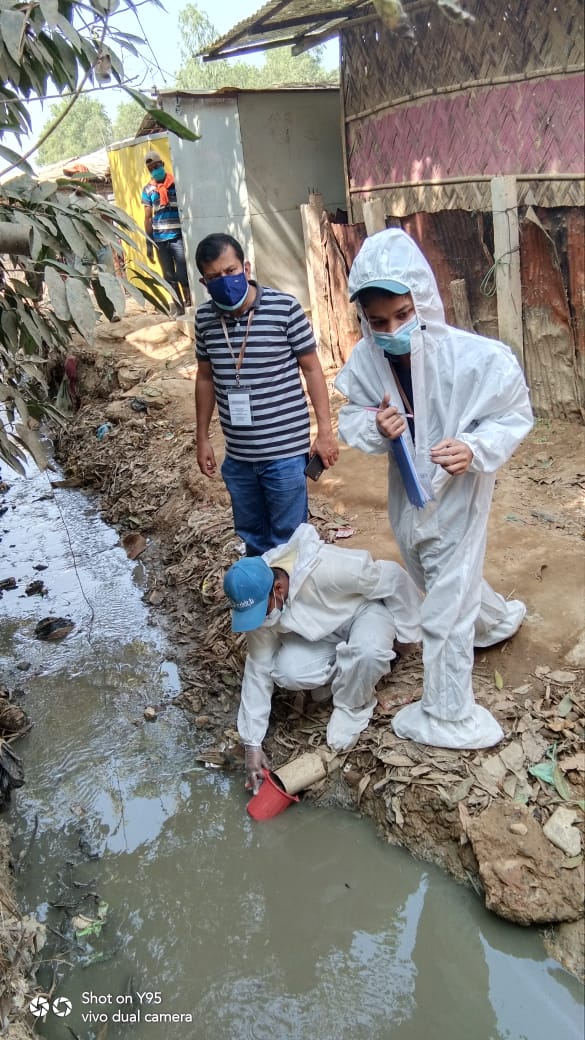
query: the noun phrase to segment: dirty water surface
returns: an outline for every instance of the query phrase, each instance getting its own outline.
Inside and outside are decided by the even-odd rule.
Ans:
[[[2,521],[3,577],[14,575],[18,585],[0,600],[0,658],[5,683],[30,716],[34,728],[16,746],[26,768],[26,785],[14,794],[8,816],[14,828],[20,905],[46,923],[48,936],[37,981],[51,994],[52,1006],[37,1027],[46,1038],[203,1040],[417,1040],[426,1035],[453,1040],[549,1040],[551,1034],[571,1040],[583,1037],[582,989],[577,981],[545,955],[538,931],[514,927],[488,914],[476,893],[456,885],[445,874],[378,840],[372,825],[352,814],[300,804],[268,823],[255,823],[246,815],[242,776],[204,769],[195,762],[201,739],[171,702],[180,686],[171,651],[142,603],[143,565],[127,559],[116,532],[100,521],[97,503],[78,492],[52,488],[47,474],[12,480]],[[72,618],[76,628],[60,642],[42,643],[33,634],[38,621],[50,615]],[[47,595],[26,596],[24,588],[40,575]],[[157,721],[144,721],[144,709],[157,707]]]

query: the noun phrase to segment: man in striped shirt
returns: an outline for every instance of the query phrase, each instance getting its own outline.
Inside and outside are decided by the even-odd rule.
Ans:
[[[172,287],[178,298],[178,303],[172,305],[171,313],[178,317],[185,314],[185,307],[192,305],[186,263],[183,239],[174,178],[171,174],[166,172],[163,160],[158,152],[150,149],[145,156],[145,164],[151,176],[151,181],[142,189],[142,202],[145,208],[145,231],[148,237],[147,246],[147,259],[153,263],[155,246],[163,276]]]
[[[227,449],[221,472],[231,498],[235,529],[245,543],[247,556],[255,556],[289,540],[294,530],[308,519],[308,502],[305,469],[310,454],[318,454],[327,469],[338,459],[338,448],[331,424],[328,393],[312,330],[298,301],[292,296],[250,281],[250,266],[237,239],[221,233],[207,236],[197,246],[196,263],[211,299],[197,309],[195,330],[198,367],[195,392],[197,424],[197,458],[201,473],[212,478],[218,469],[208,433],[216,402]],[[317,436],[311,445],[308,407],[300,376],[302,370],[317,422]]]

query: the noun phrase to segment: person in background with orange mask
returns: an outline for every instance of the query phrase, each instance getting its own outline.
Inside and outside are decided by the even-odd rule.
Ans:
[[[145,164],[152,177],[142,190],[142,202],[145,208],[144,228],[148,237],[147,248],[147,256],[150,263],[154,262],[154,250],[155,246],[163,276],[172,287],[180,302],[172,305],[171,312],[176,318],[184,315],[186,307],[191,306],[191,296],[187,272],[183,238],[174,178],[171,174],[166,172],[164,161],[158,152],[151,150],[145,155]]]

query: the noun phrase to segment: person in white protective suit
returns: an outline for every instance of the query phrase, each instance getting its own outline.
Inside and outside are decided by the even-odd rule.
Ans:
[[[506,344],[447,326],[434,275],[416,243],[401,229],[388,229],[366,239],[349,274],[350,297],[361,309],[363,336],[335,380],[336,387],[349,401],[339,414],[339,435],[348,444],[369,453],[388,453],[388,506],[390,522],[408,571],[425,595],[421,610],[424,674],[423,700],[403,707],[392,720],[396,735],[430,745],[454,748],[480,748],[495,745],[504,734],[489,710],[475,704],[472,686],[473,646],[488,647],[512,636],[521,624],[527,608],[518,600],[506,601],[482,579],[488,516],[497,471],[532,427],[533,419],[523,373]],[[421,508],[411,504],[390,443],[402,435],[424,489],[433,499]]]
[[[247,633],[248,652],[245,664],[237,726],[245,751],[247,785],[256,793],[268,764],[262,745],[268,727],[274,683],[285,690],[313,690],[317,700],[329,684],[334,705],[327,729],[327,744],[335,751],[351,748],[368,724],[376,704],[375,683],[388,671],[395,656],[393,642],[420,642],[419,616],[421,597],[413,581],[399,564],[383,560],[374,561],[367,551],[341,548],[324,543],[313,526],[300,524],[289,541],[266,552],[263,556],[242,558],[231,566],[224,577],[224,590],[232,605],[232,631]]]

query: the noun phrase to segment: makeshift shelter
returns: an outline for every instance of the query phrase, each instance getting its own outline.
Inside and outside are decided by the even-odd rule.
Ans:
[[[342,138],[347,207],[350,221],[364,222],[369,233],[390,223],[401,224],[419,241],[435,269],[450,320],[507,340],[524,363],[537,413],[553,415],[583,414],[585,405],[585,282],[582,247],[584,220],[583,6],[579,0],[553,5],[542,0],[462,0],[449,3],[432,0],[402,0],[406,21],[385,24],[373,3],[336,0],[274,0],[208,48],[206,59],[223,58],[288,43],[296,54],[336,35],[340,39]],[[359,234],[347,237],[332,230],[347,265],[359,243]],[[342,305],[329,288],[329,325]],[[321,221],[321,238],[330,233]],[[397,6],[378,3],[380,11]]]
[[[42,181],[57,181],[61,178],[77,179],[88,185],[93,190],[100,194],[106,194],[112,192],[112,185],[110,171],[110,165],[107,151],[105,147],[85,155],[70,157],[39,168],[36,174],[37,178]]]
[[[192,291],[197,302],[207,298],[194,263],[197,243],[208,233],[226,232],[239,239],[259,281],[294,294],[307,310],[310,306],[300,207],[311,187],[322,191],[326,206],[334,211],[344,204],[345,193],[339,127],[339,88],[297,86],[254,90],[225,88],[215,91],[162,91],[158,97],[159,105],[199,134],[201,139],[191,143],[169,134],[170,159],[175,177]],[[158,147],[159,136],[150,132],[147,143],[142,135],[131,145],[134,154],[142,156],[147,147]]]

